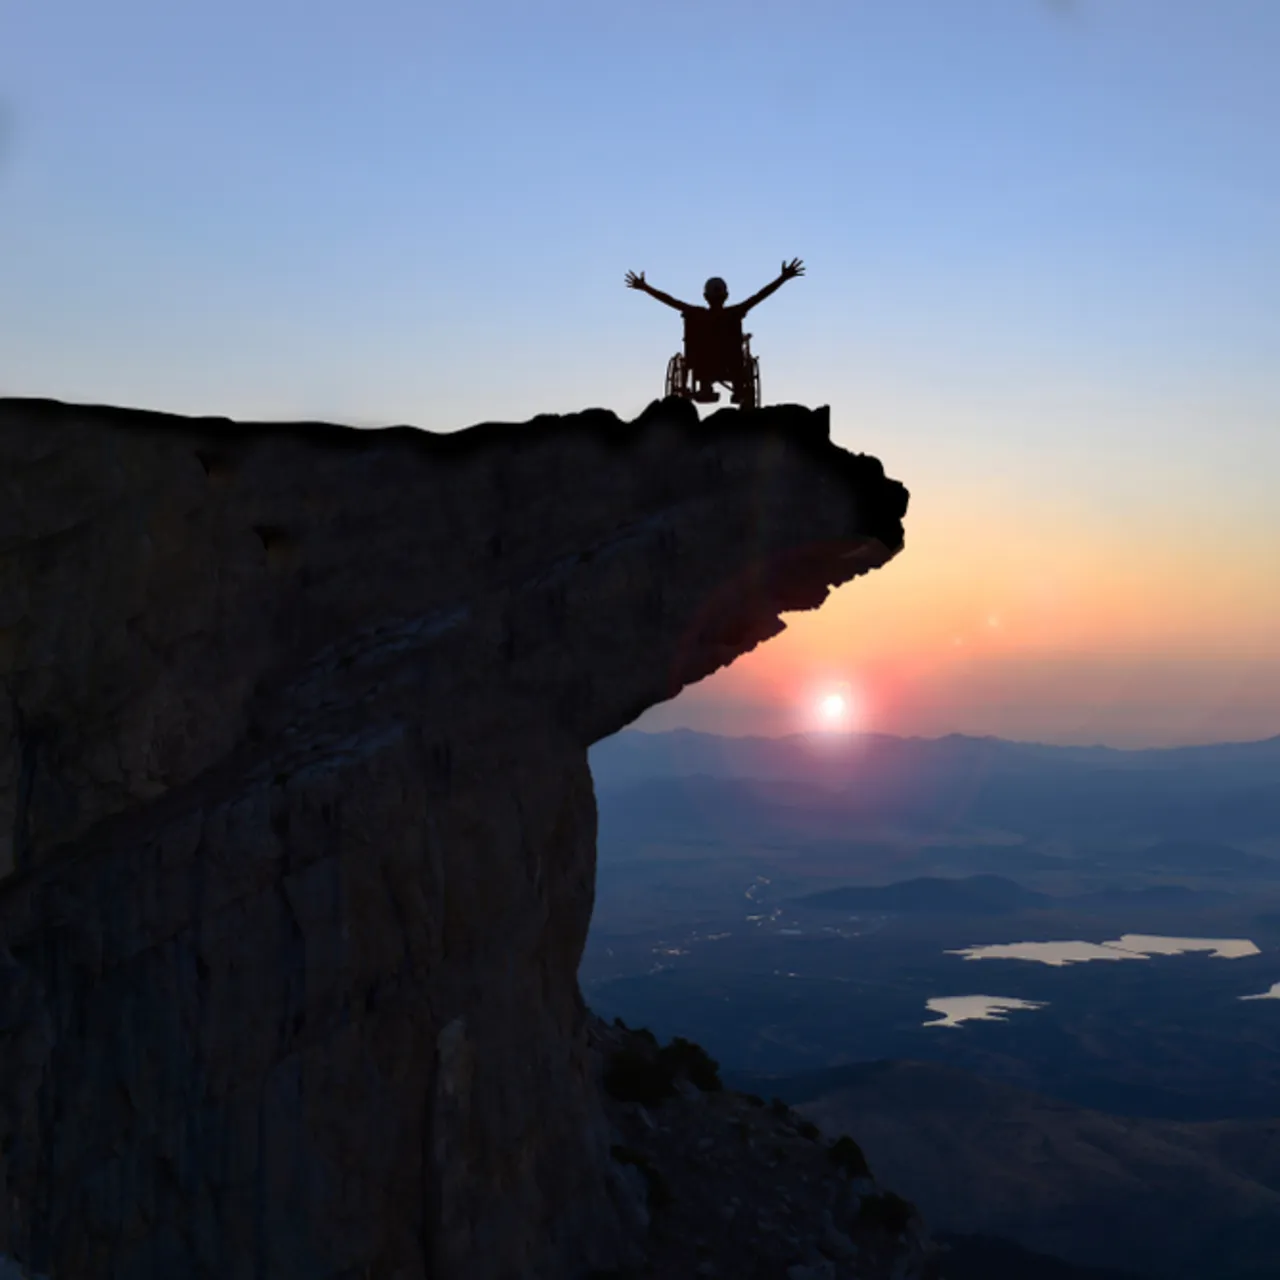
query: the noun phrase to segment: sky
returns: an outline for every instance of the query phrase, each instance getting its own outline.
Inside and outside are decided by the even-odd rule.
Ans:
[[[437,430],[604,405],[631,419],[656,397],[680,336],[677,316],[622,283],[627,270],[694,302],[713,273],[741,299],[798,255],[807,268],[750,317],[766,403],[829,404],[836,443],[876,457],[911,490],[906,549],[888,566],[835,592],[821,611],[789,617],[785,634],[643,718],[638,727],[772,733],[805,728],[820,697],[843,691],[852,728],[907,734],[977,733],[1043,741],[1139,746],[1258,738],[1280,733],[1280,194],[1280,5],[1274,0],[597,0],[360,0],[111,0],[0,0],[0,393],[256,419],[322,418],[366,427],[405,422]]]

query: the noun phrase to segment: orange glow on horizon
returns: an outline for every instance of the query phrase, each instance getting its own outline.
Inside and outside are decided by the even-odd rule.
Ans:
[[[960,494],[942,484],[913,486],[905,549],[889,563],[834,590],[818,610],[785,615],[786,630],[686,692],[645,722],[737,733],[802,733],[829,742],[867,732],[930,736],[964,732],[1039,741],[1103,742],[1130,746],[1259,739],[1280,733],[1280,539],[1243,538],[1229,544],[1189,525],[1185,511],[1161,515],[1080,506],[1042,491],[1026,496],[979,483]],[[822,700],[847,684],[853,697],[843,721],[822,715]]]

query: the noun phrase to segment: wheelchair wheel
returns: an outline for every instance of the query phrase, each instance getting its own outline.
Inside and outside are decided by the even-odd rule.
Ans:
[[[744,371],[744,376],[736,391],[735,400],[741,409],[751,409],[759,407],[761,403],[759,363],[758,358],[750,357]]]
[[[685,397],[689,396],[688,379],[688,367],[683,354],[675,354],[669,361],[666,374],[665,391],[666,396],[680,396]]]

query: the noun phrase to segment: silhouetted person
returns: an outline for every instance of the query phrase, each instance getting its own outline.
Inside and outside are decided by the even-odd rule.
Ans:
[[[745,301],[727,306],[728,288],[724,280],[718,277],[708,279],[704,287],[705,307],[685,303],[647,284],[643,273],[628,272],[625,281],[628,287],[642,291],[681,312],[685,322],[685,353],[690,369],[697,381],[696,400],[710,402],[718,398],[711,384],[716,381],[728,381],[734,384],[733,403],[739,403],[743,397],[743,316],[787,281],[805,273],[799,258],[783,263],[779,276]]]

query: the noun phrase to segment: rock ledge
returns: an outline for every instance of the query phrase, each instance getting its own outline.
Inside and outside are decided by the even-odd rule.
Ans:
[[[782,629],[781,612],[818,607],[832,586],[882,564],[900,549],[907,494],[875,461],[829,444],[826,412],[792,405],[698,419],[683,401],[657,402],[630,424],[603,410],[436,435],[404,428],[365,432],[316,424],[271,426],[9,399],[0,403],[0,968],[0,1251],[57,1280],[163,1276],[551,1280],[634,1263],[645,1233],[597,1085],[576,973],[594,896],[595,812],[586,748]]]

